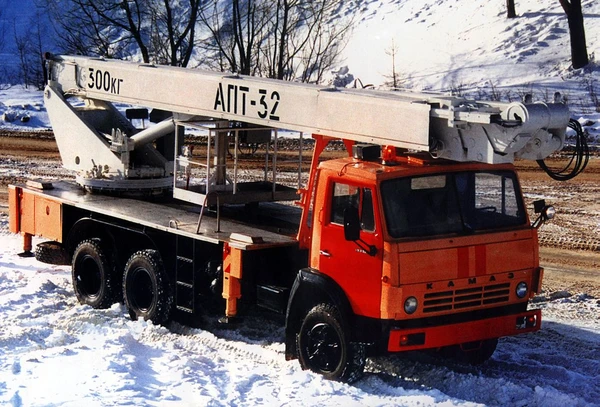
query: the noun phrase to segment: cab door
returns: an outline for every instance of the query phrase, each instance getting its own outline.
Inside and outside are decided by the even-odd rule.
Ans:
[[[324,204],[321,209],[318,221],[320,225],[320,239],[313,240],[313,259],[318,255],[318,267],[319,271],[332,277],[345,292],[355,313],[359,315],[374,317],[380,317],[381,286],[383,255],[383,241],[379,218],[374,208],[377,208],[374,188],[351,183],[346,180],[340,180],[330,179],[327,190],[323,197]],[[357,208],[361,223],[360,239],[356,241],[346,241],[344,233],[344,213],[347,208]]]

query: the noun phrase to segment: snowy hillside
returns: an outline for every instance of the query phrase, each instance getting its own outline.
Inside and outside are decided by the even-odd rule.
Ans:
[[[505,1],[487,2],[468,0],[459,2],[444,0],[427,0],[422,2],[398,1],[360,1],[361,6],[347,12],[360,12],[359,22],[346,49],[346,62],[351,72],[363,82],[378,85],[385,81],[384,76],[391,74],[392,63],[391,56],[386,53],[394,42],[398,49],[396,64],[407,88],[415,89],[448,91],[462,87],[466,90],[492,86],[526,88],[530,86],[537,88],[545,87],[576,93],[578,86],[575,82],[590,78],[600,82],[599,63],[593,63],[587,68],[575,72],[570,69],[570,45],[566,15],[557,0],[530,0],[517,2],[517,19],[506,19]],[[599,57],[600,37],[600,3],[594,0],[583,0],[588,53]]]

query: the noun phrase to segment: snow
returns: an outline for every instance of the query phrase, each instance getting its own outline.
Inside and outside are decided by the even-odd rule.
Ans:
[[[43,102],[43,92],[30,89],[22,89],[18,86],[5,90],[0,90],[0,127],[9,130],[46,130],[51,128],[50,123]]]
[[[231,406],[254,405],[318,406],[327,405],[362,406],[600,406],[600,300],[583,293],[563,293],[537,297],[534,304],[543,308],[544,321],[541,332],[502,339],[491,361],[477,367],[457,365],[423,354],[385,357],[369,360],[365,377],[352,385],[327,381],[316,375],[301,370],[297,361],[285,361],[281,320],[253,314],[233,329],[225,329],[210,317],[203,328],[190,328],[174,323],[164,327],[141,321],[130,321],[122,304],[107,310],[94,310],[78,303],[73,293],[69,267],[50,266],[15,255],[21,251],[21,238],[8,232],[6,215],[0,217],[0,404],[16,406],[96,406],[119,405],[150,406]],[[413,90],[460,91],[474,98],[497,90],[509,99],[530,91],[538,101],[557,90],[567,97],[574,116],[597,142],[600,134],[600,113],[596,112],[585,84],[595,83],[600,92],[600,68],[596,60],[580,71],[570,68],[567,20],[557,0],[525,0],[517,2],[518,19],[506,20],[502,2],[491,4],[475,0],[426,0],[421,2],[356,0],[346,2],[340,13],[354,16],[358,23],[346,49],[345,73],[380,87],[391,70],[391,58],[385,53],[393,41],[399,45],[398,68],[405,80],[402,86]],[[0,91],[0,129],[23,130],[46,130],[50,125],[43,104],[42,92],[15,86]],[[583,0],[588,53],[597,55],[600,44],[600,1]],[[4,3],[5,16],[16,16],[24,2]]]
[[[397,69],[407,79],[410,88],[433,89],[450,89],[452,85],[483,85],[491,81],[500,86],[538,84],[543,80],[555,86],[565,79],[570,62],[570,51],[567,20],[559,2],[551,0],[532,0],[519,2],[517,6],[518,18],[506,19],[505,2],[490,4],[476,1],[456,2],[441,0],[427,0],[423,2],[368,1],[346,50],[346,61],[351,71],[365,83],[381,84],[383,76],[391,72],[391,57],[385,53],[394,42],[398,46]],[[589,54],[597,50],[600,30],[595,21],[600,10],[600,4],[593,0],[583,0]]]
[[[297,361],[284,361],[283,325],[276,317],[250,315],[233,329],[225,329],[208,317],[205,328],[190,328],[174,323],[164,327],[141,321],[131,321],[122,305],[118,304],[107,310],[96,310],[78,303],[71,287],[69,267],[47,265],[30,258],[20,258],[21,238],[8,232],[6,215],[0,217],[0,349],[0,404],[16,406],[97,406],[120,405],[149,406],[228,406],[261,405],[312,406],[334,405],[355,406],[567,406],[594,406],[600,398],[600,300],[583,294],[562,293],[551,298],[538,297],[537,302],[544,310],[543,329],[536,333],[502,339],[492,359],[481,367],[458,365],[423,354],[385,357],[369,360],[365,377],[352,385],[327,381],[317,375],[301,370]]]

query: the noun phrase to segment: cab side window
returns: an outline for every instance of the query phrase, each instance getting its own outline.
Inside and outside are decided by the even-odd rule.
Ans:
[[[352,185],[340,183],[334,183],[333,188],[332,204],[330,222],[337,224],[343,225],[344,219],[344,212],[348,207],[358,208],[360,216],[362,229],[366,231],[375,231],[375,225],[373,207],[373,199],[371,189],[358,187]]]

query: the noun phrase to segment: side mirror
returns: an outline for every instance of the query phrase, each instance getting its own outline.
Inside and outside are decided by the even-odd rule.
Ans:
[[[344,234],[345,240],[355,242],[360,249],[366,253],[371,256],[375,256],[378,252],[377,248],[373,245],[370,245],[365,242],[361,240],[360,236],[361,228],[360,218],[358,208],[354,207],[349,207],[344,210]]]
[[[356,241],[360,239],[360,231],[361,229],[358,208],[353,207],[349,207],[344,210],[344,236],[347,241]]]

